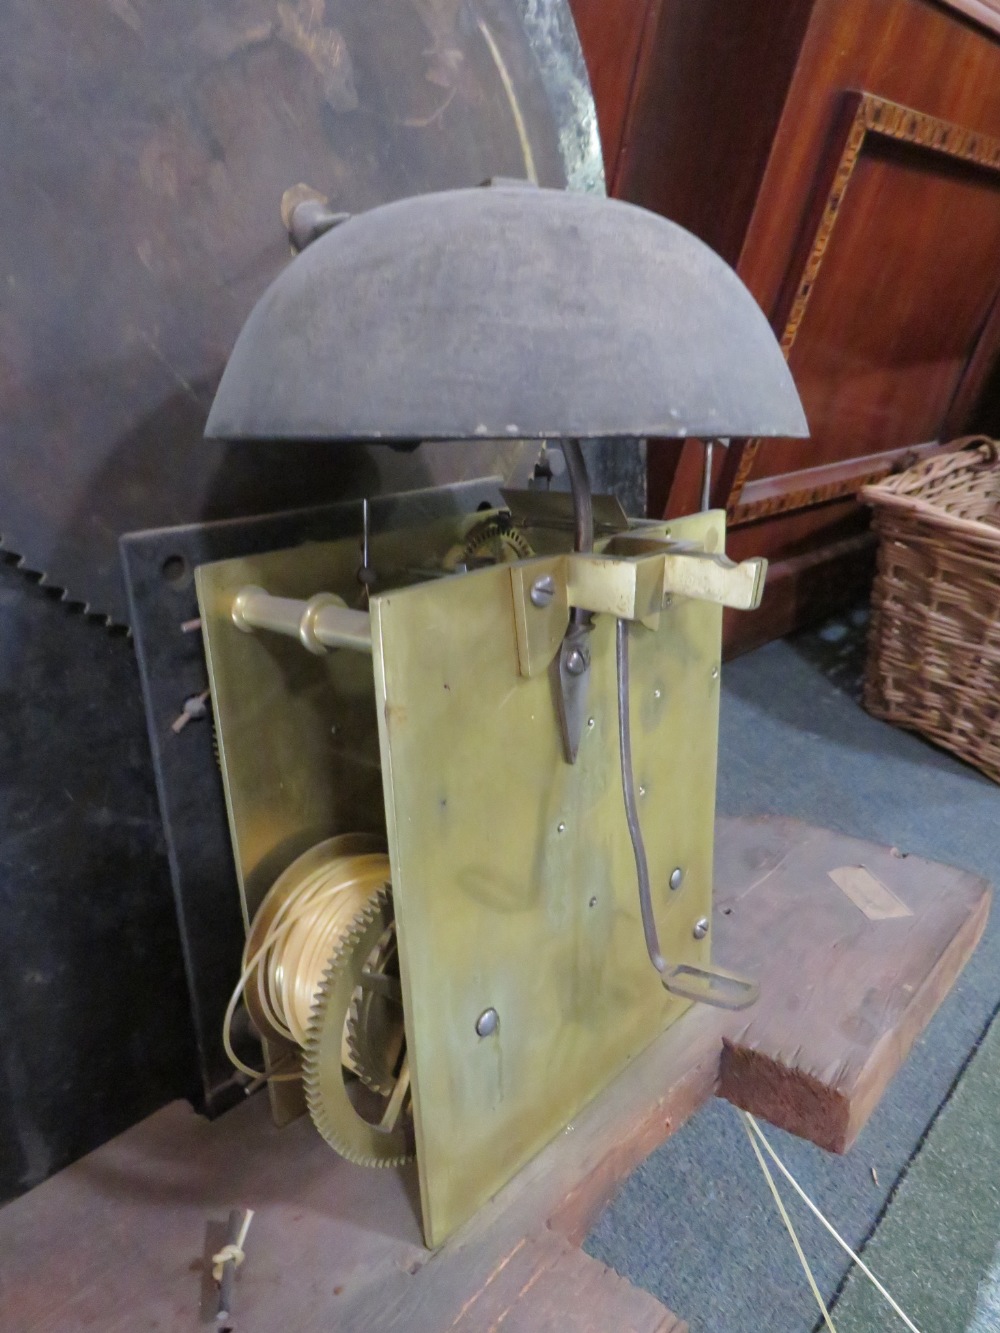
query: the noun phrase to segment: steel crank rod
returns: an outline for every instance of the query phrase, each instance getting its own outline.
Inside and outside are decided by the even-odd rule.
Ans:
[[[729,1010],[743,1009],[754,1003],[760,990],[755,982],[721,970],[685,964],[671,965],[661,954],[652,901],[648,864],[642,833],[636,796],[631,741],[629,674],[629,622],[619,617],[616,621],[616,654],[620,765],[625,808],[636,868],[642,924],[648,955],[668,992],[681,997]]]

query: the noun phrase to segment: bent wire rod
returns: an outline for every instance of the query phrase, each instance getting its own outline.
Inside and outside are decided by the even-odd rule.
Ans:
[[[616,623],[617,694],[621,775],[625,809],[635,862],[643,931],[650,961],[660,975],[664,987],[672,994],[720,1008],[734,1010],[744,1009],[756,1001],[760,990],[755,982],[718,969],[703,968],[687,964],[671,965],[661,954],[652,902],[648,864],[641,828],[636,797],[632,755],[629,701],[629,622],[619,617]]]

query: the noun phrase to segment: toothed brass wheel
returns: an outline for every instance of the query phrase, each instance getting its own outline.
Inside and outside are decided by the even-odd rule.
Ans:
[[[450,550],[444,558],[443,564],[446,569],[454,569],[460,565],[475,568],[501,563],[510,563],[533,557],[534,551],[524,535],[512,522],[508,514],[499,514],[475,523],[467,531],[464,541]]]
[[[379,969],[379,959],[387,958],[386,937],[394,928],[390,887],[384,886],[375,891],[340,940],[317,991],[303,1049],[303,1083],[311,1118],[324,1139],[344,1158],[367,1166],[394,1166],[414,1156],[410,1110],[409,1075],[404,1041],[400,1033],[391,1065],[389,1051],[380,1052],[379,1061],[366,1070],[371,1084],[378,1083],[378,1091],[351,1077],[341,1060],[351,1012],[357,1013],[367,989],[387,999],[398,995],[398,981]]]
[[[404,1024],[395,927],[394,921],[383,933],[363,967],[361,984],[354,993],[347,1021],[346,1034],[349,1065],[369,1088],[386,1096],[390,1095],[395,1085],[396,1075],[405,1040]]]

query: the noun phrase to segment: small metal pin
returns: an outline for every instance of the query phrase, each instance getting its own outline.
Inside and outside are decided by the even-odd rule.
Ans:
[[[171,725],[171,729],[174,734],[179,734],[190,721],[205,717],[208,710],[207,703],[210,691],[206,690],[200,694],[190,697],[184,701],[182,711]]]
[[[709,923],[708,918],[703,917],[696,922],[693,929],[693,935],[696,940],[701,940],[705,938],[709,930]]]
[[[662,691],[658,688],[653,691],[654,699],[660,699],[662,695]]]
[[[357,571],[357,579],[362,588],[363,603],[368,604],[371,589],[377,580],[377,574],[371,563],[370,550],[370,508],[368,499],[363,497],[362,507],[361,564]]]
[[[490,1007],[483,1011],[477,1020],[475,1025],[475,1029],[478,1035],[482,1038],[490,1035],[497,1030],[499,1023],[499,1018],[496,1008]]]
[[[712,668],[711,675],[712,679],[718,679],[719,675],[719,669],[717,665]]]
[[[598,900],[596,896],[592,896],[589,901],[589,907],[594,908],[597,904]]]
[[[561,834],[566,831],[566,825],[564,822],[560,822],[557,826],[557,832]]]
[[[644,786],[640,785],[638,788],[638,795],[643,798],[646,794],[646,790]]]
[[[218,1284],[219,1290],[215,1323],[218,1329],[231,1329],[233,1324],[232,1314],[236,1271],[245,1259],[243,1247],[249,1227],[254,1215],[253,1210],[234,1209],[230,1211],[226,1236],[226,1243],[222,1250],[213,1256],[213,1277]]]
[[[535,607],[543,609],[551,604],[555,594],[555,582],[552,576],[544,575],[535,580],[531,588],[529,596],[532,603]]]
[[[588,663],[586,655],[578,648],[573,648],[567,655],[565,664],[567,672],[572,676],[577,677],[585,673],[588,667]]]
[[[587,724],[589,729],[593,729],[595,725],[595,719],[590,717]]]
[[[669,878],[669,885],[671,889],[675,891],[679,889],[683,881],[684,875],[683,868],[679,866],[674,868]]]

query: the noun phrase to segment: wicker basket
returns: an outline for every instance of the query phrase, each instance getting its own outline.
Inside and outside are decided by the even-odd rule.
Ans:
[[[1000,446],[983,436],[956,442],[956,452],[940,453],[903,473],[864,488],[860,497],[873,508],[879,547],[864,694],[865,707],[876,716],[926,735],[1000,783]]]

